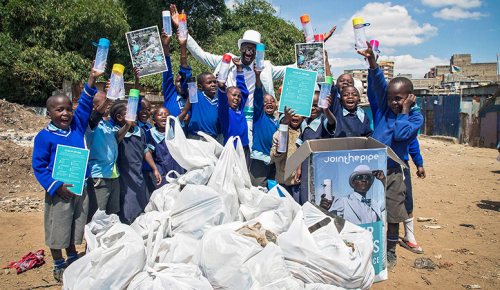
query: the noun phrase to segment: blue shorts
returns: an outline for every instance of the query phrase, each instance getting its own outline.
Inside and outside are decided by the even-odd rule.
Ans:
[[[406,163],[409,169],[405,168],[403,171],[404,175],[404,182],[406,187],[405,206],[407,212],[409,213],[413,212],[413,197],[412,192],[411,175],[409,167],[407,161]]]

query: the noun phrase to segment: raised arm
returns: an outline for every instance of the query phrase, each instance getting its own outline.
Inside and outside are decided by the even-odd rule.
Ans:
[[[93,108],[93,99],[95,95],[98,91],[95,85],[95,80],[104,72],[98,72],[93,69],[91,69],[87,83],[85,84],[78,101],[78,105],[76,109],[74,114],[74,118],[76,125],[77,130],[81,132],[85,132],[87,128],[88,124]]]
[[[240,103],[240,109],[242,110],[244,107],[248,99],[249,93],[248,89],[245,82],[245,78],[240,58],[236,57],[233,57],[232,60],[237,68],[236,86],[240,89],[242,95],[242,99]]]
[[[258,120],[263,113],[264,115],[264,93],[262,87],[262,83],[260,79],[260,73],[262,72],[254,70],[255,72],[256,77],[256,81],[254,93],[254,105],[253,120],[254,122]]]
[[[176,97],[176,92],[175,88],[171,62],[169,44],[170,46],[171,38],[164,32],[162,32],[161,37],[162,45],[165,56],[165,60],[167,65],[167,71],[162,73],[162,92],[164,99],[164,107],[166,107],[168,102],[172,97]]]
[[[387,81],[386,81],[382,70],[378,66],[376,60],[375,55],[370,44],[367,41],[368,48],[363,51],[358,51],[359,54],[363,56],[368,60],[370,67],[368,71],[368,91],[367,93],[370,103],[375,102],[375,103],[380,111],[384,112],[387,108],[388,110],[386,88],[387,90]]]

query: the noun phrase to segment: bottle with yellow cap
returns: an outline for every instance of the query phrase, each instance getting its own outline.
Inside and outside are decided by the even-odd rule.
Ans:
[[[366,42],[367,40],[365,30],[365,26],[369,26],[369,23],[364,23],[364,21],[362,17],[356,17],[352,19],[353,26],[355,39],[355,49],[358,50],[365,50],[368,48]]]
[[[123,75],[125,67],[123,65],[119,64],[114,64],[112,70],[112,72],[110,82],[110,86],[107,93],[107,98],[113,100],[114,100],[126,97],[125,96],[124,82]]]
[[[178,17],[178,23],[179,39],[187,39],[188,35],[187,26],[187,19],[186,14],[182,13],[180,13]]]

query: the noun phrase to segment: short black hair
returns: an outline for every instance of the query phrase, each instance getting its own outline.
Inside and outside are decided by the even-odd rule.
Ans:
[[[200,73],[197,77],[197,83],[201,85],[203,81],[206,76],[213,75],[212,73],[208,72],[204,72]]]
[[[63,98],[67,100],[71,105],[71,101],[66,95],[58,94],[59,95],[54,95],[49,97],[46,102],[46,107],[48,111],[50,106],[51,107],[52,107],[55,100],[59,98]]]
[[[341,77],[344,76],[349,76],[352,80],[354,84],[354,79],[352,75],[348,73],[344,73],[340,75],[339,75],[336,81],[336,83],[338,83]]]
[[[168,108],[161,106],[160,106],[156,108],[155,109],[153,112],[153,116],[151,117],[155,118],[157,114],[158,114],[160,109],[165,109],[168,113],[169,116],[170,114],[170,112]]]
[[[347,86],[345,87],[341,90],[340,94],[342,94],[343,91],[348,88],[354,88],[360,97],[360,93],[358,89],[354,86]]]
[[[115,123],[119,121],[116,118],[117,115],[122,113],[127,110],[127,102],[125,101],[119,100],[115,102],[114,102],[110,110],[110,116]]]
[[[388,86],[399,84],[401,84],[404,89],[405,89],[405,93],[412,94],[413,94],[414,89],[413,87],[413,83],[408,78],[402,77],[395,77],[389,82]]]

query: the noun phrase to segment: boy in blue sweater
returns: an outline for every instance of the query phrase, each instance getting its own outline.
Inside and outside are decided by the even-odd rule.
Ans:
[[[411,110],[417,98],[413,94],[413,86],[410,80],[402,77],[397,77],[391,80],[388,85],[383,73],[378,66],[371,46],[368,43],[368,49],[363,51],[357,52],[367,58],[370,65],[368,77],[368,97],[371,105],[373,102],[379,108],[373,108],[376,127],[372,137],[388,146],[402,159],[408,152],[408,146],[411,140],[416,137],[417,133],[423,122],[423,116],[416,110]],[[399,238],[399,223],[403,222],[409,218],[404,204],[405,200],[405,187],[403,179],[403,174],[401,166],[393,160],[388,159],[387,164],[386,204],[388,228],[387,235],[387,256],[388,268],[391,269],[395,267],[397,261],[396,248]]]
[[[226,88],[225,81],[219,81],[218,84],[219,88],[218,92],[219,104],[218,113],[221,129],[224,139],[224,145],[231,136],[239,136],[241,140],[244,149],[246,162],[247,166],[249,166],[250,160],[250,153],[247,122],[243,110],[249,95],[245,82],[244,74],[242,64],[240,59],[236,57],[232,57],[233,62],[237,68],[237,75],[236,79],[237,83],[237,87],[230,87]]]
[[[258,186],[267,187],[267,179],[274,179],[276,172],[274,163],[271,163],[270,151],[273,144],[273,136],[279,126],[279,119],[274,116],[277,109],[276,99],[270,94],[264,94],[260,77],[260,71],[255,70],[256,81],[254,95],[253,129],[253,137],[250,167],[250,174],[253,186]]]
[[[85,187],[81,196],[76,195],[68,189],[73,186],[52,178],[54,162],[57,146],[63,145],[81,148],[85,148],[84,135],[93,106],[93,98],[97,91],[95,87],[95,79],[103,73],[92,70],[83,89],[75,112],[73,112],[72,104],[69,98],[63,95],[50,96],[46,101],[47,113],[51,120],[47,127],[40,131],[35,138],[32,162],[35,177],[45,190],[45,211],[44,215],[45,243],[50,248],[54,263],[53,276],[60,283],[65,268],[77,259],[78,254],[74,245],[82,243],[84,228],[87,218],[88,202],[87,193]],[[67,260],[63,259],[62,249],[66,250]],[[87,166],[86,177],[90,177],[90,171]]]

